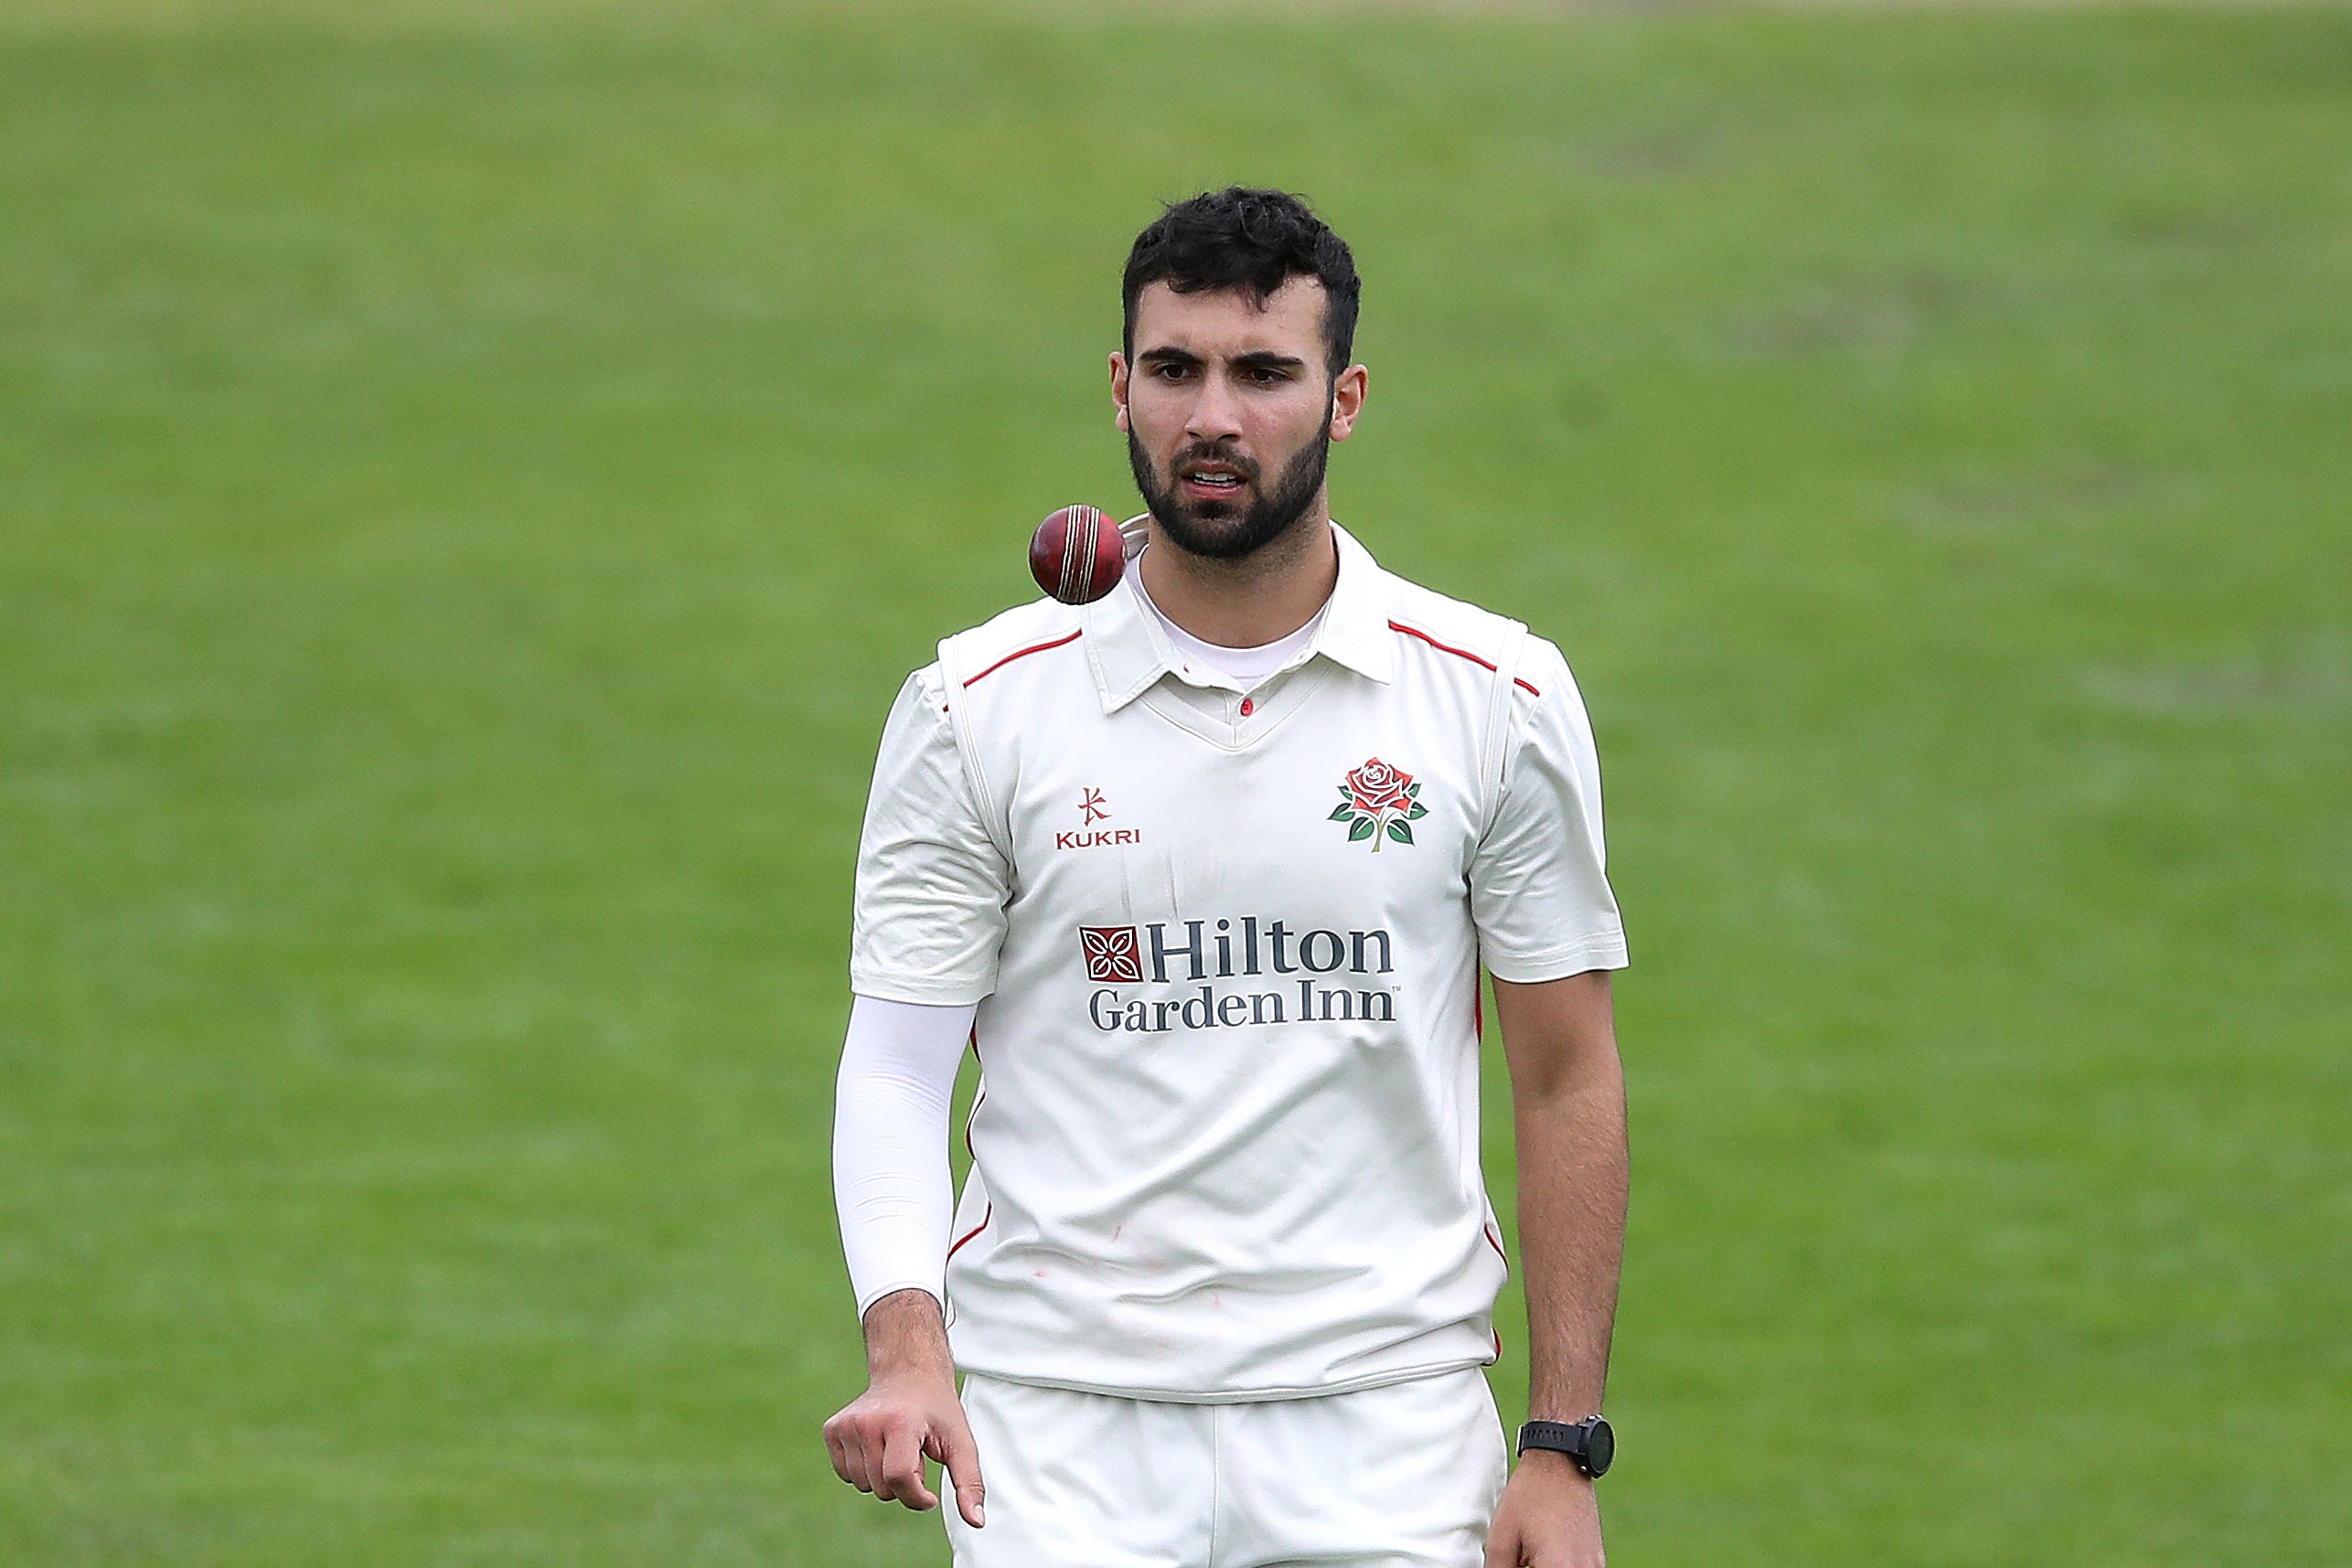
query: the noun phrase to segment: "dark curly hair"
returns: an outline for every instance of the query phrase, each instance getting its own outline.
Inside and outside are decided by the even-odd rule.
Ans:
[[[1123,277],[1124,348],[1132,358],[1137,301],[1145,286],[1162,280],[1180,294],[1240,287],[1260,304],[1292,275],[1310,275],[1320,281],[1327,295],[1323,324],[1330,377],[1336,378],[1350,363],[1362,287],[1349,247],[1299,197],[1279,190],[1231,187],[1166,206],[1163,214],[1136,237]]]

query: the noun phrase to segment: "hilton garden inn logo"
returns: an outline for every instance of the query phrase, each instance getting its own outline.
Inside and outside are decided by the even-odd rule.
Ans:
[[[1098,987],[1088,1000],[1089,1019],[1105,1032],[1150,1032],[1313,1020],[1395,1020],[1395,989],[1378,978],[1394,974],[1393,939],[1388,930],[1294,929],[1284,921],[1245,916],[1118,926],[1080,926],[1077,931],[1087,978]],[[1181,995],[1146,997],[1128,995],[1120,987],[1185,986]],[[1360,983],[1337,983],[1342,976]]]

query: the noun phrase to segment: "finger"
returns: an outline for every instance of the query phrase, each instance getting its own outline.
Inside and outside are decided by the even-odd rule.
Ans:
[[[886,1429],[875,1495],[900,1501],[909,1508],[920,1511],[935,1508],[938,1499],[925,1485],[923,1447],[913,1422],[894,1422]]]
[[[846,1482],[850,1479],[845,1445],[832,1424],[829,1422],[824,1430],[824,1438],[829,1456],[838,1476]]]
[[[861,1427],[854,1423],[845,1424],[840,1435],[844,1453],[844,1477],[858,1489],[871,1494],[873,1490],[873,1467]]]
[[[1523,1558],[1519,1549],[1519,1538],[1515,1529],[1506,1523],[1491,1531],[1486,1542],[1484,1557],[1484,1568],[1522,1568]]]
[[[985,1516],[985,1488],[979,1467],[977,1445],[959,1406],[950,1418],[945,1418],[935,1426],[931,1449],[943,1464],[957,1498],[958,1510],[965,1521],[976,1529],[983,1527]]]

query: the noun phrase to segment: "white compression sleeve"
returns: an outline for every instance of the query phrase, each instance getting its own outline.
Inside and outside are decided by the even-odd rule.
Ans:
[[[835,1195],[844,1249],[861,1320],[875,1301],[897,1289],[922,1288],[944,1302],[944,1269],[954,1202],[946,1142],[954,1082],[976,1016],[976,1005],[927,1006],[859,996],[853,997],[838,1082],[833,1155]]]

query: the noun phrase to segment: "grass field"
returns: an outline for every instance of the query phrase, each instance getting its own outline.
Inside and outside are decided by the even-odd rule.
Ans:
[[[861,1375],[825,1179],[853,835],[882,712],[936,636],[1028,594],[1019,544],[1051,506],[1130,496],[1101,380],[1125,243],[1161,197],[1239,177],[1308,190],[1358,249],[1372,403],[1335,468],[1335,510],[1395,569],[1522,616],[1566,647],[1596,715],[1635,967],[1620,983],[1637,1185],[1611,1403],[1626,1448],[1606,1496],[1618,1564],[2342,1564],[2352,1534],[2352,10],[1463,12],[936,12],[0,3],[0,1564],[943,1564],[936,1522],[879,1508],[833,1481],[815,1434]],[[1523,1339],[1511,1300],[1497,1387],[1515,1421]]]

